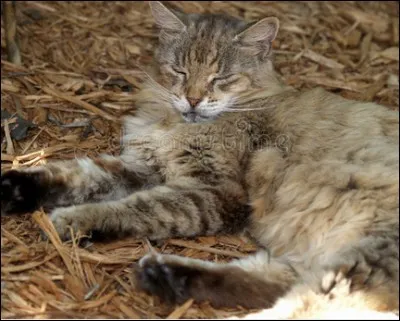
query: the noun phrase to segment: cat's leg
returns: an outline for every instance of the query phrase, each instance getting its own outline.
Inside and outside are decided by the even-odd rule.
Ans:
[[[51,219],[62,239],[67,239],[69,235],[69,225],[87,235],[94,231],[106,235],[117,236],[132,235],[136,237],[147,237],[152,240],[157,240],[172,237],[189,237],[199,235],[208,235],[223,231],[229,233],[242,230],[246,224],[250,211],[245,193],[240,184],[228,181],[223,184],[209,185],[191,177],[182,177],[177,180],[145,190],[136,192],[125,198],[115,201],[111,201],[92,204],[87,204],[57,209],[51,213]]]
[[[139,287],[149,293],[158,296],[166,302],[180,304],[191,298],[198,302],[207,301],[216,307],[233,307],[240,306],[248,308],[269,308],[295,284],[297,279],[297,274],[285,260],[270,258],[266,252],[260,252],[255,255],[240,260],[236,260],[226,264],[210,262],[171,255],[149,254],[140,260],[137,275]]]
[[[322,253],[321,257],[316,257],[302,266],[303,270],[299,274],[299,281],[283,297],[279,298],[272,308],[263,311],[258,315],[248,315],[260,319],[359,319],[398,319],[399,303],[399,257],[398,225],[394,224],[392,232],[388,231],[379,235],[371,235],[340,249],[333,253],[326,256]]]
[[[216,307],[230,307],[239,305],[249,308],[270,308],[262,315],[267,318],[310,318],[334,316],[340,310],[358,312],[399,312],[398,238],[382,237],[367,237],[358,243],[341,250],[320,262],[314,261],[315,267],[287,261],[282,258],[269,258],[267,254],[262,252],[245,259],[233,261],[227,264],[220,264],[170,255],[149,254],[140,260],[137,277],[140,288],[151,294],[156,295],[170,303],[181,303],[190,298],[196,301],[208,301]],[[319,285],[313,284],[316,280]]]
[[[95,159],[83,158],[67,161],[55,161],[42,166],[18,170],[12,170],[5,173],[1,176],[1,190],[2,214],[13,213],[24,213],[32,211],[41,206],[52,208],[62,206],[122,198],[128,195],[134,190],[142,187],[146,184],[159,183],[156,178],[149,173],[150,169],[143,166],[128,164],[124,162],[119,158],[110,156],[103,156]]]

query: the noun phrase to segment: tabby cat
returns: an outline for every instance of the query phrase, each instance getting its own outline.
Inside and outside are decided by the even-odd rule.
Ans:
[[[251,24],[228,16],[204,14],[186,14],[169,9],[159,2],[150,2],[152,13],[160,29],[154,76],[147,75],[143,87],[137,97],[138,111],[125,119],[124,151],[120,157],[103,156],[96,159],[83,158],[26,169],[9,171],[1,176],[2,213],[26,213],[42,206],[52,209],[50,218],[62,239],[70,238],[68,225],[84,234],[145,237],[151,240],[248,231],[262,249],[253,256],[226,264],[207,262],[171,255],[149,254],[140,260],[137,276],[141,288],[171,303],[181,303],[190,298],[200,301],[208,301],[215,306],[238,306],[269,309],[267,316],[283,318],[320,317],[339,310],[399,312],[399,117],[397,113],[376,104],[348,100],[318,88],[303,93],[285,85],[273,69],[271,45],[277,34],[280,21],[272,16]]]

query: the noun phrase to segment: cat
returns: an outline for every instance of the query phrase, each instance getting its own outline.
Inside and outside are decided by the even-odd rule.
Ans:
[[[263,317],[291,318],[316,317],[340,310],[390,312],[398,314],[399,300],[399,118],[397,113],[377,104],[349,100],[319,88],[303,92],[284,84],[273,68],[272,42],[278,34],[279,20],[272,16],[250,23],[229,16],[205,14],[187,14],[168,8],[160,2],[152,1],[150,7],[159,30],[159,44],[155,54],[155,75],[146,75],[143,88],[136,96],[137,112],[124,120],[123,152],[120,157],[105,155],[95,159],[84,158],[67,161],[51,162],[43,166],[6,172],[1,176],[2,214],[31,212],[40,206],[51,208],[50,218],[63,241],[71,238],[69,227],[88,235],[132,236],[157,240],[173,237],[190,237],[247,231],[260,245],[260,250],[254,255],[227,263],[217,263],[151,252],[140,260],[136,275],[140,288],[170,303],[182,303],[191,298],[198,302],[208,301],[214,306],[260,308],[270,313]]]

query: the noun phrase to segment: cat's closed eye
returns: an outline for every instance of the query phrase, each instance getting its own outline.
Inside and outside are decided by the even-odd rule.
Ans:
[[[169,65],[165,65],[160,68],[162,74],[169,79],[173,80],[174,83],[178,83],[177,82],[181,83],[187,81],[188,77],[189,76],[187,71],[182,68],[174,66]]]
[[[185,70],[177,68],[172,68],[172,69],[174,73],[184,77],[186,80],[188,76],[188,74]]]
[[[214,84],[221,83],[225,82],[234,77],[236,76],[232,74],[227,74],[229,75],[224,75],[218,76],[213,78],[211,82]]]
[[[228,75],[220,76],[213,78],[213,79],[210,84],[211,87],[212,85],[212,88],[217,88],[222,91],[229,91],[230,87],[240,81],[240,76],[234,74],[230,74]]]

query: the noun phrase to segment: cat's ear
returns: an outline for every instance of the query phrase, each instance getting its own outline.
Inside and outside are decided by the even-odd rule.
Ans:
[[[279,19],[275,17],[267,17],[253,24],[239,34],[235,36],[234,41],[239,43],[246,49],[256,54],[260,53],[262,51],[263,56],[267,56],[270,50],[272,41],[276,38],[279,28]]]
[[[157,25],[163,30],[169,33],[176,33],[184,31],[187,27],[185,25],[179,17],[160,2],[158,1],[149,1],[151,11]]]

